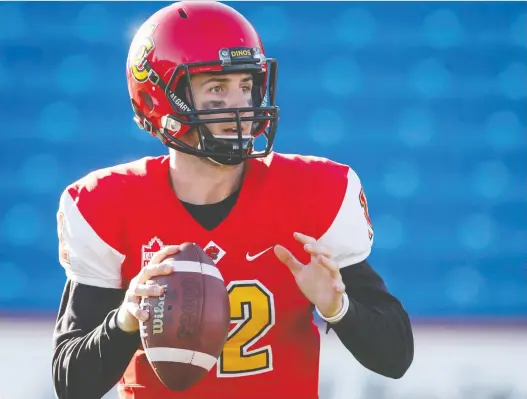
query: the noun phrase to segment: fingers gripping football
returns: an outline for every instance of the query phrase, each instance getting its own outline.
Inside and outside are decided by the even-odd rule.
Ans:
[[[142,269],[140,273],[132,281],[126,295],[127,311],[139,320],[144,321],[148,320],[148,312],[140,308],[140,302],[142,297],[159,296],[163,294],[163,288],[153,283],[150,279],[155,276],[168,274],[172,272],[172,267],[167,265],[155,264],[150,264]]]
[[[163,288],[149,280],[156,276],[169,274],[173,272],[172,267],[162,263],[165,258],[180,251],[180,246],[174,245],[165,247],[159,251],[153,256],[148,265],[141,269],[137,276],[132,279],[126,293],[124,302],[119,310],[117,317],[118,326],[123,330],[128,332],[137,331],[139,327],[139,321],[146,321],[149,315],[147,310],[141,309],[140,302],[143,297],[160,296],[163,294]]]

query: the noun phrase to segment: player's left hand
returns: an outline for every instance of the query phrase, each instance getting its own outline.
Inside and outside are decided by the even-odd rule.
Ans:
[[[319,242],[315,238],[299,233],[294,233],[294,238],[299,242],[304,245],[304,250],[311,255],[311,260],[309,264],[305,265],[298,261],[290,251],[281,245],[275,245],[274,250],[275,254],[281,262],[288,266],[295,278],[297,284],[301,291],[318,309],[324,317],[331,317],[339,313],[343,305],[343,295],[345,288],[338,265],[332,258],[331,250]]]

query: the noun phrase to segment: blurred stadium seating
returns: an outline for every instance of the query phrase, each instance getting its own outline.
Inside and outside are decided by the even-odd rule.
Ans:
[[[502,331],[489,324],[511,325],[504,334],[517,334],[527,319],[527,2],[408,3],[302,2],[237,2],[231,4],[249,18],[261,33],[268,55],[279,59],[280,76],[278,100],[282,112],[276,147],[278,151],[316,154],[351,164],[364,182],[377,239],[370,259],[415,320],[424,353],[445,344],[441,322],[458,321],[460,341],[453,342],[452,353],[462,353],[466,336]],[[51,399],[49,356],[52,324],[66,276],[57,261],[55,214],[60,193],[66,185],[94,169],[166,151],[160,143],[138,129],[132,119],[124,72],[126,55],[132,34],[142,21],[166,2],[32,3],[1,2],[0,7],[0,219],[0,272],[5,281],[0,290],[1,346],[4,355],[9,339],[27,337],[22,343],[38,377],[38,388],[9,386],[10,355],[0,357],[0,394],[7,399]],[[398,396],[395,383],[391,396],[364,377],[361,382],[364,391],[352,391],[356,398],[485,399],[484,394],[432,393],[418,395],[412,386]],[[499,378],[496,384],[511,395],[499,398],[527,398],[527,388],[521,378]],[[518,351],[527,344],[518,337],[503,361],[527,371],[527,353]],[[494,360],[508,336],[496,336],[477,349],[478,356],[494,347]],[[338,383],[326,382],[322,398],[351,398],[330,393]],[[422,381],[420,372],[417,360],[408,381]],[[492,360],[478,358],[477,364],[492,368]],[[435,327],[418,328],[420,322],[433,321]]]

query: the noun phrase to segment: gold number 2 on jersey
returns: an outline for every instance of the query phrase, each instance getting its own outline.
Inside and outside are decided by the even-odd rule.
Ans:
[[[235,327],[231,329],[228,339],[218,361],[217,370],[218,377],[239,377],[267,372],[273,370],[272,348],[268,346],[251,349],[275,324],[275,311],[273,294],[262,284],[256,280],[232,281],[228,286],[231,314],[231,322],[236,323]]]

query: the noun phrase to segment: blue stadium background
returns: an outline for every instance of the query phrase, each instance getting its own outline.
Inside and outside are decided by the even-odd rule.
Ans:
[[[280,77],[278,100],[282,113],[276,148],[280,151],[316,154],[351,164],[364,182],[377,235],[371,260],[414,317],[454,317],[466,320],[477,317],[527,317],[527,140],[527,3],[459,3],[237,2],[231,4],[247,16],[262,34],[268,55],[279,59]],[[55,313],[65,278],[57,259],[55,216],[59,195],[66,185],[94,169],[148,155],[165,153],[165,148],[134,125],[127,95],[124,67],[128,46],[135,28],[165,2],[43,3],[0,3],[0,239],[0,269],[3,282],[0,292],[0,313]]]

